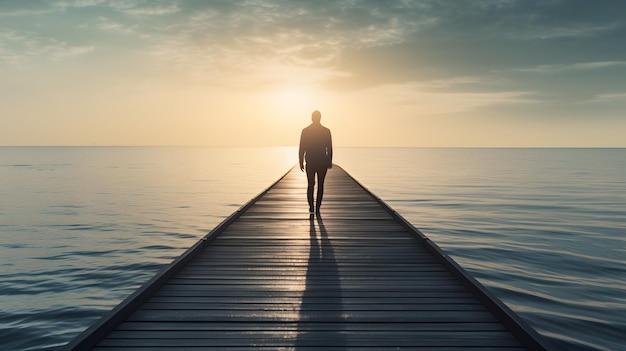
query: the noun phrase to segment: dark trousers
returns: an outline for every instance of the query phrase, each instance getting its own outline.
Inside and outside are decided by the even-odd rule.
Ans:
[[[319,165],[307,163],[306,166],[306,171],[308,183],[307,192],[307,198],[310,210],[312,211],[314,209],[313,196],[315,184],[315,177],[317,173],[317,182],[318,180],[316,203],[318,211],[322,202],[324,190],[324,182],[327,171],[326,165]]]

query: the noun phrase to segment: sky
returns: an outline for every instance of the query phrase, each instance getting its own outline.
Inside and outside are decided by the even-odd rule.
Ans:
[[[626,147],[626,0],[471,0],[417,0],[413,1],[343,0],[152,1],[136,0],[0,0],[0,145],[100,145],[297,146],[301,129],[310,123],[312,110],[320,110],[323,124],[331,129],[336,146],[375,147]]]

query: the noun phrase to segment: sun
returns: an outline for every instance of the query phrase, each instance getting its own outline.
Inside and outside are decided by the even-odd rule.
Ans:
[[[325,111],[330,111],[334,106],[334,100],[333,95],[325,90],[314,80],[299,79],[295,80],[285,80],[267,88],[263,93],[263,106],[273,125],[288,129],[295,128],[301,124],[310,122],[311,113],[316,110]]]
[[[282,99],[284,104],[291,106],[303,106],[311,103],[311,94],[303,89],[299,89],[291,89],[287,90],[282,93],[283,95]]]
[[[313,88],[302,86],[288,86],[277,91],[274,98],[274,105],[280,110],[291,113],[300,111],[300,112],[304,111],[315,110],[320,101],[320,94]]]

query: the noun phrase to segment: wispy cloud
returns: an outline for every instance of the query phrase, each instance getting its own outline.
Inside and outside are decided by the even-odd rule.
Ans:
[[[88,27],[91,25],[95,25],[98,29],[106,31],[116,32],[128,34],[137,34],[138,25],[136,24],[131,25],[127,25],[109,18],[101,16],[89,22],[93,23],[88,23],[81,25],[84,27]]]
[[[518,28],[514,31],[507,33],[507,35],[514,39],[527,40],[531,40],[538,39],[543,40],[565,38],[575,38],[592,37],[602,33],[614,30],[620,27],[619,22],[607,25],[587,25],[573,24],[569,26],[548,25],[546,26],[536,26],[524,28]]]
[[[49,1],[50,5],[58,8],[64,9],[73,8],[77,8],[92,7],[101,5],[106,3],[106,0],[80,0],[66,1],[68,0],[54,1]]]
[[[85,54],[94,51],[94,46],[71,45],[53,38],[42,36],[36,33],[20,32],[8,30],[0,31],[0,64],[4,64],[14,66],[20,66],[31,60],[37,59],[52,60],[66,58]]]
[[[0,17],[14,17],[39,16],[53,13],[64,12],[73,9],[99,6],[105,4],[107,0],[87,0],[61,1],[52,0],[48,1],[4,1],[0,2]]]
[[[419,112],[419,116],[458,113],[468,113],[475,110],[483,108],[507,105],[536,104],[541,102],[533,98],[534,93],[521,91],[477,92],[449,92],[438,90],[432,90],[433,86],[428,83],[409,83],[411,84],[389,85],[375,88],[375,93],[388,101],[393,101],[394,105],[407,107]]]
[[[626,67],[626,61],[603,61],[601,62],[588,62],[563,64],[547,65],[542,65],[534,67],[524,68],[515,69],[515,71],[523,72],[538,73],[550,73],[548,74],[558,73],[566,71],[576,71],[591,70],[607,68],[614,67]]]
[[[482,108],[507,105],[530,104],[536,104],[540,102],[529,97],[533,94],[527,92],[506,91],[504,92],[493,92],[473,93],[469,92],[447,93],[423,92],[416,95],[417,99],[413,99],[414,103],[421,109],[425,108],[429,108],[439,114],[449,113],[470,112]]]
[[[108,4],[116,10],[132,16],[161,16],[176,13],[180,11],[179,6],[175,3],[168,2],[162,3],[155,1],[112,1]]]
[[[242,4],[236,3],[220,8],[208,8],[196,9],[187,17],[183,15],[166,29],[144,28],[144,34],[150,36],[154,44],[152,50],[154,56],[180,67],[194,67],[196,71],[211,72],[215,74],[231,71],[238,73],[272,63],[292,66],[330,69],[327,65],[346,49],[389,45],[405,41],[411,33],[431,23],[432,19],[415,19],[399,9],[357,7],[352,3],[342,2],[320,5],[313,3],[280,3],[269,1],[248,1]],[[352,11],[360,14],[353,18]]]
[[[598,104],[617,102],[626,102],[626,92],[620,92],[622,93],[600,94],[596,95],[594,98],[587,100],[581,102],[583,103],[600,103]]]

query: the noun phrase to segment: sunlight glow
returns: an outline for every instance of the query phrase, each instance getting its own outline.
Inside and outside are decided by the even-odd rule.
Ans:
[[[289,113],[299,112],[311,110],[318,108],[315,106],[319,105],[320,93],[311,88],[295,85],[293,85],[276,92],[272,100],[277,110],[282,110]]]

